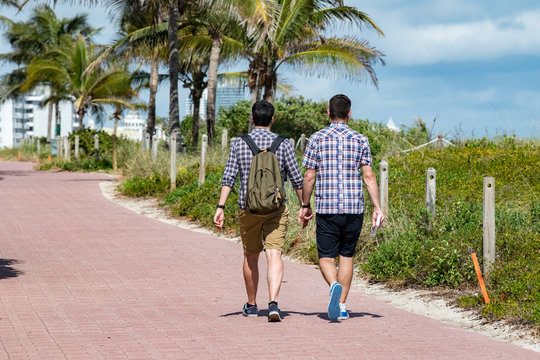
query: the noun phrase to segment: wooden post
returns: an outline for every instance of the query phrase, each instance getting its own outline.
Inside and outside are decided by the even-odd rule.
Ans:
[[[37,153],[39,158],[40,150],[41,152],[40,145],[41,142],[39,138],[37,140]]]
[[[170,152],[170,190],[171,192],[175,190],[176,186],[176,170],[177,172],[176,165],[176,134],[172,134],[170,138],[170,144],[169,148]]]
[[[221,143],[222,147],[222,152],[225,153],[226,153],[228,142],[227,144],[228,138],[228,131],[227,129],[223,129],[222,135],[222,139]]]
[[[483,264],[484,276],[492,269],[495,258],[496,251],[495,250],[495,180],[492,176],[483,177]]]
[[[94,151],[95,161],[98,162],[99,160],[99,136],[100,135],[96,134],[94,136]]]
[[[151,150],[150,141],[150,134],[146,133],[145,136],[145,150]]]
[[[145,150],[145,136],[146,134],[144,130],[142,131],[141,140],[141,150]]]
[[[57,139],[57,159],[61,158],[63,155],[63,141],[62,137],[58,136]]]
[[[384,215],[388,217],[388,163],[384,160],[380,162],[379,167],[380,174],[379,179],[379,200],[381,209]]]
[[[426,183],[425,202],[427,210],[431,213],[432,217],[435,217],[436,211],[435,207],[436,201],[436,170],[431,167],[426,171]]]
[[[205,133],[203,136],[202,134],[201,155],[200,166],[198,184],[201,185],[204,183],[206,174],[206,161],[207,145],[208,137]]]
[[[152,161],[155,162],[157,158],[158,148],[158,139],[157,135],[154,135],[152,138]]]
[[[80,157],[79,150],[79,135],[75,135],[75,157],[78,161]]]
[[[64,155],[65,159],[69,161],[70,159],[71,146],[69,136],[66,136],[64,139]]]
[[[437,146],[438,150],[442,150],[443,148],[443,137],[441,133],[438,134],[437,142]]]
[[[304,152],[306,144],[306,136],[305,134],[301,134],[300,141],[299,139],[300,145],[299,144],[300,148],[300,151],[303,152]]]

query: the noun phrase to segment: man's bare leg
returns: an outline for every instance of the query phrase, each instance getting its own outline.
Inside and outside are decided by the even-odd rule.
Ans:
[[[324,278],[328,284],[329,285],[330,285],[334,282],[338,281],[338,273],[335,265],[334,258],[333,258],[324,257],[319,259],[319,264],[320,270]]]
[[[248,298],[248,303],[254,305],[256,304],[256,298],[259,278],[258,263],[259,254],[250,254],[244,253],[243,273],[244,277],[246,290]]]
[[[343,289],[340,300],[341,303],[346,303],[347,296],[351,286],[353,274],[353,257],[346,257],[339,255],[339,268],[337,274],[337,281],[341,284]]]
[[[283,264],[281,251],[274,249],[267,249],[265,251],[267,259],[267,276],[269,296],[269,302],[273,301],[277,302],[278,297],[283,276]]]

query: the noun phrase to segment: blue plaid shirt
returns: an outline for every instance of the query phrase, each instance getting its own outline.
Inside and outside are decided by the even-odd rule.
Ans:
[[[315,195],[316,203],[315,209],[317,213],[326,214],[361,214],[364,210],[364,201],[361,165],[372,165],[372,159],[368,139],[364,136],[351,129],[344,123],[333,122],[330,126],[315,133],[310,138],[304,156],[302,166],[317,171]]]
[[[231,144],[229,157],[224,170],[222,184],[233,188],[239,171],[240,173],[241,182],[239,188],[239,198],[238,203],[241,209],[245,209],[245,198],[253,154],[245,141],[238,136]],[[280,170],[286,172],[291,183],[294,189],[298,189],[302,188],[303,180],[294,151],[289,141],[284,140],[280,145],[276,152],[277,159],[280,165]],[[266,129],[256,128],[251,131],[249,135],[260,149],[268,148],[278,135]]]

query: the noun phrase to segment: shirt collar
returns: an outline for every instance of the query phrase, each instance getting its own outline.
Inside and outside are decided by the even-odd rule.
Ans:
[[[347,127],[349,126],[345,123],[341,122],[331,122],[330,127]]]

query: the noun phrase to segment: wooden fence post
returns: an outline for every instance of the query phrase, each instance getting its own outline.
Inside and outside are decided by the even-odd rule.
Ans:
[[[71,146],[69,136],[66,136],[64,139],[64,155],[65,159],[69,161],[71,156]]]
[[[94,151],[95,161],[98,162],[99,160],[99,136],[100,135],[96,134],[94,136]]]
[[[290,138],[289,141],[294,151],[295,148],[295,140],[292,138]]]
[[[495,258],[496,249],[495,248],[495,180],[492,176],[483,177],[483,262],[484,276],[492,269]]]
[[[380,174],[379,179],[379,200],[381,209],[384,215],[388,217],[388,163],[384,160],[380,162],[379,167]]]
[[[176,186],[176,170],[177,172],[176,165],[176,134],[172,134],[170,137],[170,144],[169,148],[170,152],[170,190],[171,192],[175,190]]]
[[[299,140],[299,144],[300,150],[302,153],[305,151],[306,143],[306,136],[305,134],[301,134],[301,136]]]
[[[75,135],[75,157],[78,161],[80,157],[79,150],[79,135]]]
[[[60,159],[63,155],[63,141],[62,137],[58,136],[57,139],[57,158]]]
[[[143,128],[141,135],[141,150],[145,151],[145,139],[146,133],[144,129]]]
[[[435,217],[436,211],[436,206],[435,208],[436,200],[436,171],[433,167],[429,167],[426,173],[426,183],[425,202],[427,210],[431,213],[432,217]]]
[[[150,134],[146,133],[144,138],[145,140],[145,150],[149,150],[151,149],[150,142]]]
[[[438,134],[437,142],[437,146],[438,150],[442,150],[443,148],[443,137],[441,133]]]
[[[227,129],[223,129],[222,136],[221,144],[222,146],[222,152],[225,153],[226,153],[228,142],[227,144],[228,138],[228,131]]]
[[[202,134],[201,155],[199,177],[198,182],[199,186],[204,183],[206,174],[206,159],[207,147],[208,137],[205,133],[203,136]]]
[[[152,161],[155,162],[157,158],[158,148],[158,140],[157,135],[154,135],[152,138]]]
[[[39,157],[40,152],[41,148],[40,150],[40,144],[41,142],[39,138],[37,140],[37,152]]]

